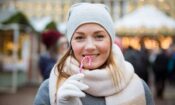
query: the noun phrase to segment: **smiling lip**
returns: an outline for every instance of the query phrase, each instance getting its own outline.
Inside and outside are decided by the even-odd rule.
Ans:
[[[88,56],[94,57],[100,55],[98,54],[83,54],[83,57]]]

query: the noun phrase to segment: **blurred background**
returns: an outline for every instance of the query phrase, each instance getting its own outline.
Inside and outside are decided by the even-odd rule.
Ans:
[[[59,58],[67,47],[66,39],[63,38],[66,30],[66,16],[69,8],[73,4],[81,2],[102,3],[107,4],[112,17],[114,21],[116,34],[115,44],[119,45],[126,59],[134,65],[136,72],[150,87],[154,97],[156,105],[175,105],[175,0],[1,0],[0,3],[0,105],[29,105],[33,104],[33,101],[38,88],[41,83],[45,78],[40,67],[43,63],[42,55],[47,55],[53,52],[55,53],[48,56]],[[51,48],[52,44],[56,44],[56,48]],[[47,36],[53,36],[51,40]],[[45,42],[48,38],[50,42]]]

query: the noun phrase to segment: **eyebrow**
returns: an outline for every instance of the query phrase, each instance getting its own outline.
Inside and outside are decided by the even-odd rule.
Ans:
[[[95,34],[103,32],[106,32],[103,30],[98,30],[100,31],[96,31]]]
[[[103,30],[98,30],[93,33],[95,34],[103,32],[106,32]],[[85,33],[83,32],[76,31],[75,33],[82,35]]]

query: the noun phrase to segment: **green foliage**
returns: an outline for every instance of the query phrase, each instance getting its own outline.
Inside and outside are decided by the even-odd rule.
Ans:
[[[49,22],[45,28],[45,30],[50,30],[48,29],[57,30],[57,27],[55,22],[53,21],[50,22],[50,24]]]
[[[35,32],[36,32],[36,31],[30,23],[30,22],[27,17],[26,15],[19,11],[19,12],[16,13],[4,21],[3,20],[2,24],[7,24],[5,25],[10,24],[11,24],[15,23],[21,25],[23,25],[19,27],[24,27],[24,26],[29,27]],[[21,28],[21,31],[24,31],[23,28]]]
[[[16,23],[25,25],[30,26],[30,24],[26,16],[21,12],[17,12],[17,13],[13,15],[3,22],[1,23],[5,24],[9,24]]]

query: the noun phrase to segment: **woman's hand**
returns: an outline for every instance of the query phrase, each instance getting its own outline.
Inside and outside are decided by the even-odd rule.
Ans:
[[[59,89],[58,92],[58,105],[79,105],[79,103],[80,103],[78,98],[81,97],[85,97],[85,93],[81,90],[85,90],[89,88],[86,84],[85,84],[80,81],[84,78],[84,74],[80,73],[81,74],[77,74],[73,75],[67,79]]]

